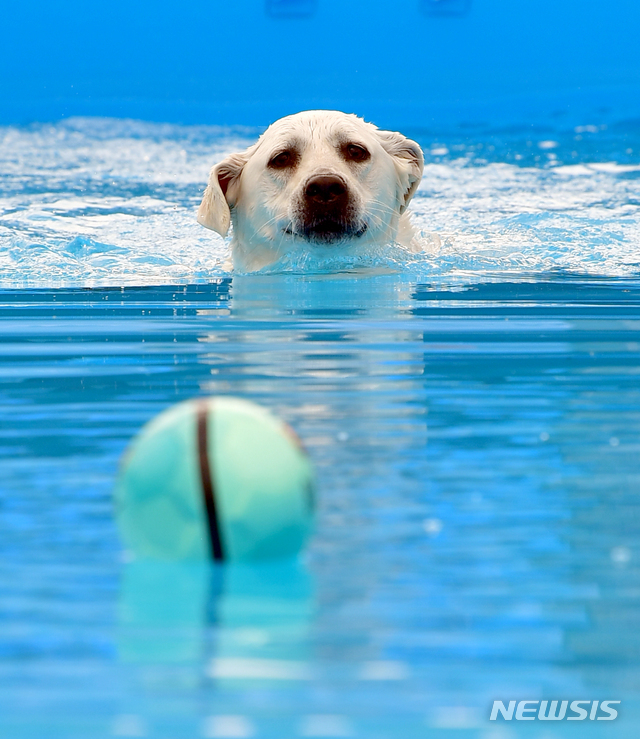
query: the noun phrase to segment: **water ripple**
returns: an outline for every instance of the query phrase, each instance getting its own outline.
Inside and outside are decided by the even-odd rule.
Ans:
[[[106,119],[72,119],[53,125],[0,128],[0,285],[32,287],[186,283],[204,282],[224,275],[228,246],[222,238],[198,226],[194,215],[212,163],[253,141],[258,131],[156,124]],[[499,279],[525,273],[557,272],[613,276],[637,275],[640,269],[640,137],[633,127],[623,133],[585,124],[569,132],[484,132],[436,139],[427,132],[407,132],[419,139],[426,152],[425,175],[412,205],[414,221],[423,234],[424,252],[411,256],[393,244],[362,257],[322,258],[305,253],[277,265],[270,271],[318,273],[386,268],[450,284],[469,279]]]

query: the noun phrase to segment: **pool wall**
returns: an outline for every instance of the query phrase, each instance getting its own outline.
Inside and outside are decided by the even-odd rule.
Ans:
[[[0,123],[23,123],[79,115],[129,117],[170,122],[263,125],[283,114],[317,106],[352,110],[383,125],[505,124],[554,120],[573,125],[640,117],[640,2],[620,0],[610,3],[588,0],[407,0],[398,3],[330,0],[245,0],[233,3],[194,1],[186,3],[115,0],[100,2],[26,0],[4,5],[0,39]]]

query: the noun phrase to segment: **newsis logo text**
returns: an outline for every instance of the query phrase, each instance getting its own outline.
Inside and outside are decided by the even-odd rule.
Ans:
[[[517,701],[513,700],[505,702],[498,700],[494,700],[490,716],[490,721],[496,721],[500,717],[505,720],[509,721],[514,719],[520,721],[531,720],[559,721],[563,720],[574,721],[590,720],[609,721],[616,719],[619,713],[613,706],[621,703],[621,700],[608,700],[604,701],[592,700],[574,700],[570,702],[566,700],[525,700]]]

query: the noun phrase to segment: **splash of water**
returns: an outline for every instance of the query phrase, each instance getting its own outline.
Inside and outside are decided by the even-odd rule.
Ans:
[[[202,282],[227,275],[228,242],[196,224],[195,214],[211,165],[230,152],[249,145],[258,132],[249,130],[178,126],[103,119],[71,119],[58,124],[0,128],[0,286],[9,287],[82,286]],[[634,276],[640,272],[640,135],[627,132],[608,132],[589,124],[571,132],[503,135],[479,132],[465,138],[414,134],[426,150],[425,175],[412,205],[414,223],[423,233],[423,251],[415,255],[393,245],[359,255],[316,256],[311,252],[287,258],[268,271],[320,273],[338,271],[400,270],[424,279],[451,282],[561,272],[609,276]]]

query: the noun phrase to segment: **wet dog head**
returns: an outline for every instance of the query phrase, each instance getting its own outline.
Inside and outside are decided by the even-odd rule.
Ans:
[[[355,116],[334,111],[308,111],[281,119],[270,126],[255,144],[244,151],[230,156],[212,169],[209,184],[198,212],[199,223],[223,235],[227,234],[231,221],[234,227],[233,256],[242,268],[254,269],[276,260],[282,253],[296,247],[334,246],[356,242],[373,243],[393,240],[401,216],[419,184],[423,168],[423,156],[419,145],[398,133],[383,131]]]

